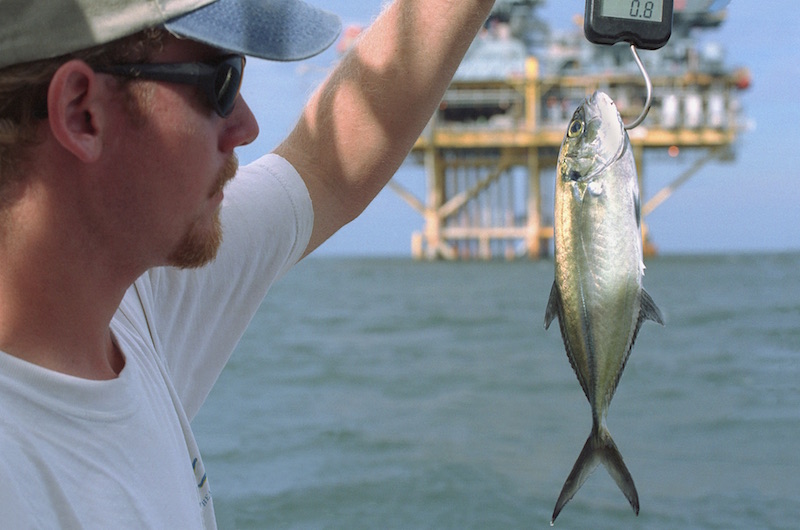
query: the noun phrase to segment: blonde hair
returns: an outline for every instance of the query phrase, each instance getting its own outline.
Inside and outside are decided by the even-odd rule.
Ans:
[[[29,148],[37,142],[38,126],[42,117],[46,115],[47,93],[51,79],[61,65],[72,59],[79,59],[95,67],[107,64],[145,62],[163,47],[164,29],[154,28],[109,43],[56,58],[9,66],[0,70],[0,207],[4,201],[5,191],[9,185],[20,178],[19,166]]]

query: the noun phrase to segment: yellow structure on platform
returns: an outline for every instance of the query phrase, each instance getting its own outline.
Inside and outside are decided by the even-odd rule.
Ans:
[[[551,204],[543,204],[543,170],[554,167],[567,123],[581,99],[600,89],[613,96],[626,124],[640,113],[645,97],[644,81],[638,73],[540,76],[538,59],[529,57],[522,75],[498,81],[453,81],[438,110],[412,150],[413,159],[424,166],[426,177],[426,194],[422,200],[394,181],[389,185],[424,217],[424,229],[412,236],[412,256],[418,259],[478,259],[527,257],[534,259],[547,255],[553,235]],[[630,132],[642,189],[645,150],[704,149],[705,153],[693,167],[643,205],[643,215],[647,215],[707,161],[727,156],[738,132],[738,102],[735,92],[747,85],[746,71],[727,73],[689,73],[664,78],[651,73],[655,99],[645,123]],[[644,226],[645,249],[652,252]]]

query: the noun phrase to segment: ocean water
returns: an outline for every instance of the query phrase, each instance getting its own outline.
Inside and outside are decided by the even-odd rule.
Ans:
[[[554,502],[591,428],[590,409],[566,357],[557,324],[544,331],[543,316],[553,276],[553,262],[418,263],[402,259],[311,258],[300,264],[273,288],[194,424],[210,480],[221,529],[489,529],[548,528]],[[797,528],[800,520],[800,254],[668,257],[648,260],[644,285],[665,314],[667,326],[645,322],[609,411],[608,426],[636,482],[642,510],[637,518],[603,467],[596,471],[559,516],[555,528],[732,529]]]

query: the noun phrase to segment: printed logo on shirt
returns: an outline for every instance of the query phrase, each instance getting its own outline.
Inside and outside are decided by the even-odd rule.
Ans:
[[[197,457],[192,460],[192,466],[197,482],[198,492],[200,500],[200,506],[204,507],[208,505],[211,499],[211,494],[208,485],[207,475],[204,468],[202,461]]]

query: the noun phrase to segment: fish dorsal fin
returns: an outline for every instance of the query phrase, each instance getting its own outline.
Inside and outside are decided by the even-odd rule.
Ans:
[[[588,400],[592,403],[592,398],[589,389],[589,384],[581,370],[579,371],[570,341],[566,331],[561,295],[557,283],[553,282],[548,302],[544,321],[545,329],[548,329],[553,320],[558,317],[560,330],[562,338],[569,361]]]
[[[554,282],[551,289],[545,315],[544,326],[547,330],[554,319],[554,318],[560,314],[560,295],[556,283]]]
[[[644,320],[651,320],[660,324],[663,325],[665,324],[663,315],[660,310],[656,305],[651,296],[642,288],[641,297],[640,322]]]
[[[640,310],[637,322],[632,334],[628,348],[615,382],[610,391],[607,397],[609,403],[611,398],[616,390],[620,378],[623,372],[642,324],[646,320],[651,320],[665,326],[663,315],[651,297],[643,288],[640,293]]]

